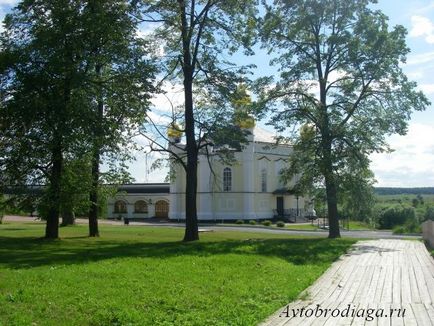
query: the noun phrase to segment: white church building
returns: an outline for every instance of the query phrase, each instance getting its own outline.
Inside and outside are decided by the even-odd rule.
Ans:
[[[199,155],[198,174],[197,203],[198,219],[202,221],[241,220],[258,220],[276,218],[293,221],[306,215],[310,215],[313,208],[308,199],[294,195],[290,190],[294,183],[285,186],[280,179],[280,172],[288,162],[288,158],[292,153],[292,146],[285,144],[277,145],[273,134],[256,126],[250,130],[249,143],[241,151],[235,152],[235,161],[232,165],[223,164],[217,155],[213,155],[213,147],[208,151],[212,153],[208,159],[205,155]],[[136,184],[121,186],[118,194],[108,202],[108,218],[117,218],[142,219],[157,217],[172,220],[185,220],[185,172],[181,165],[173,166],[175,178],[170,184]]]

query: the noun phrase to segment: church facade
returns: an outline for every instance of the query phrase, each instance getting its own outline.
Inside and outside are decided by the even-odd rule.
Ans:
[[[200,155],[198,167],[197,210],[199,220],[206,221],[237,220],[254,220],[278,218],[295,220],[309,214],[313,210],[312,203],[306,198],[292,194],[289,189],[296,183],[294,179],[288,186],[281,183],[280,174],[292,152],[291,145],[275,145],[274,135],[258,127],[253,127],[251,131],[248,145],[244,147],[242,151],[235,152],[235,162],[230,165],[224,164],[217,155],[213,155],[214,148],[209,148],[210,156]],[[185,219],[185,191],[186,175],[181,165],[173,166],[175,179],[169,184],[148,184],[123,186],[117,196],[109,201],[108,210],[108,218],[147,218],[156,217],[179,221]]]
[[[199,220],[246,220],[269,219],[276,217],[296,218],[304,216],[309,205],[305,198],[292,195],[288,188],[294,185],[294,181],[286,186],[280,181],[280,173],[287,163],[289,157],[292,153],[292,147],[288,145],[277,145],[273,134],[258,127],[253,127],[248,139],[249,143],[239,152],[235,152],[235,163],[228,165],[221,162],[217,155],[213,155],[213,148],[209,149],[210,156],[200,155],[198,168],[197,209]],[[170,203],[169,218],[174,219],[185,219],[185,172],[181,166],[177,166],[174,173],[176,177],[170,186]]]

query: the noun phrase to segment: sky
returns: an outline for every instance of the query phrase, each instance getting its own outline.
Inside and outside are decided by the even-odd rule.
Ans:
[[[393,135],[387,139],[394,152],[388,154],[384,153],[371,155],[371,168],[375,175],[377,182],[376,186],[399,187],[434,187],[434,0],[380,0],[374,7],[384,12],[389,18],[390,26],[398,24],[403,25],[408,30],[407,45],[411,50],[403,69],[409,79],[417,82],[419,89],[423,91],[433,104],[426,111],[414,113],[410,122],[407,135],[403,136]],[[155,154],[148,154],[144,151],[136,153],[136,161],[130,164],[130,171],[136,182],[163,182],[167,171],[161,170],[151,172],[150,167]],[[246,59],[256,64],[259,72],[269,69],[268,63],[269,59],[263,51],[259,51],[256,56]],[[0,20],[18,2],[14,0],[0,0]],[[169,87],[167,96],[176,101],[181,97],[181,89]],[[153,101],[155,106],[163,105],[166,100],[160,96]],[[146,29],[141,33],[147,33]]]

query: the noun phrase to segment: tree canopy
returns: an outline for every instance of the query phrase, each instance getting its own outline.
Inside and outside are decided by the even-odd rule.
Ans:
[[[124,1],[99,1],[52,0],[48,1],[23,1],[5,18],[5,30],[1,37],[1,77],[0,81],[1,107],[1,167],[6,175],[3,181],[9,184],[21,183],[26,184],[37,183],[48,184],[46,197],[47,209],[47,220],[46,237],[53,238],[58,237],[58,220],[65,186],[76,184],[64,168],[75,164],[71,161],[81,161],[81,168],[91,168],[92,181],[88,187],[91,211],[94,218],[90,220],[90,235],[98,235],[96,220],[98,204],[97,196],[100,179],[99,167],[103,154],[109,162],[129,157],[127,150],[133,132],[144,122],[153,80],[154,69],[147,54],[147,43],[136,38],[137,22],[132,17],[134,8]],[[84,161],[84,157],[90,158],[91,165]]]
[[[330,237],[339,237],[337,209],[337,195],[342,176],[361,173],[369,168],[369,153],[389,150],[385,136],[395,133],[405,135],[411,114],[415,110],[424,110],[430,102],[403,73],[402,66],[409,51],[405,41],[406,29],[400,25],[389,28],[387,17],[381,12],[369,8],[376,1],[364,0],[345,1],[341,0],[301,0],[287,1],[275,0],[272,5],[264,1],[266,13],[261,26],[263,45],[278,56],[271,62],[278,67],[280,74],[277,82],[270,78],[263,79],[258,83],[267,90],[262,95],[263,103],[274,109],[271,121],[280,131],[294,125],[302,127],[302,132],[294,137],[294,149],[296,153],[291,159],[292,172],[304,170],[302,180],[324,183],[326,188],[330,229]]]
[[[243,1],[223,0],[181,0],[175,1],[159,0],[159,1],[142,1],[142,21],[154,25],[152,36],[163,50],[164,54],[161,58],[165,75],[164,79],[183,85],[184,102],[181,108],[181,116],[175,121],[176,117],[167,125],[181,125],[186,141],[185,146],[178,146],[184,153],[178,161],[184,168],[187,176],[186,189],[186,229],[184,241],[198,240],[197,213],[196,209],[197,169],[199,151],[206,147],[206,142],[213,132],[215,140],[233,116],[229,114],[232,97],[247,71],[245,67],[238,67],[226,58],[242,49],[248,54],[252,54],[251,43],[255,25],[254,15],[257,13],[256,0]],[[165,132],[159,132],[160,137]],[[160,143],[160,148],[164,150]]]

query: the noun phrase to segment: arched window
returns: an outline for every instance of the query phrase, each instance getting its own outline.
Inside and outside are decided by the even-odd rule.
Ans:
[[[264,167],[261,171],[261,192],[267,192],[267,171]]]
[[[223,171],[223,191],[228,192],[232,190],[232,172],[230,168],[226,167]]]
[[[115,202],[114,207],[114,213],[127,213],[127,207],[125,202],[121,200],[119,200]]]
[[[142,200],[139,200],[135,203],[134,208],[135,208],[134,212],[137,213],[148,213],[148,206],[146,202]]]

